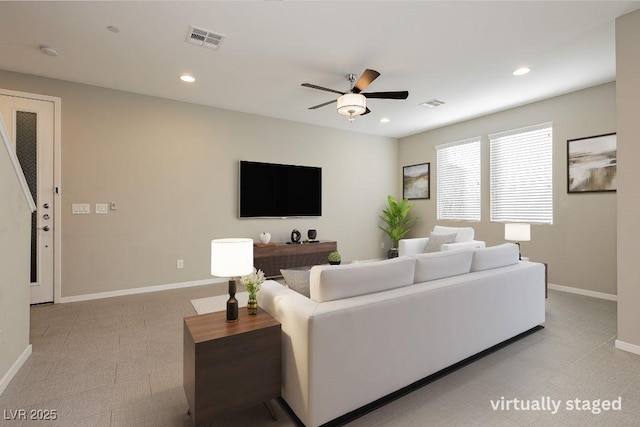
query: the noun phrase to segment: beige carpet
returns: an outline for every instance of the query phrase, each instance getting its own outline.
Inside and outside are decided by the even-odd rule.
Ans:
[[[217,296],[196,299],[192,299],[191,302],[198,315],[214,312],[226,310],[226,303],[229,298],[229,294]],[[248,299],[248,292],[237,292],[235,296],[238,301],[240,307],[246,307]]]

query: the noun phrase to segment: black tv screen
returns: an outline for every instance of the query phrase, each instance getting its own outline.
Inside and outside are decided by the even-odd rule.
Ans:
[[[322,168],[314,167],[278,164],[244,161],[240,161],[239,182],[239,209],[241,218],[254,217],[289,217],[322,216],[321,204],[322,194],[321,190],[322,176]]]

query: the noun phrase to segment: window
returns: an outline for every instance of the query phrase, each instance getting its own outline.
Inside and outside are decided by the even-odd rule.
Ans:
[[[552,224],[553,216],[552,172],[552,123],[542,124],[489,135],[490,145],[490,221],[495,222],[519,222]]]
[[[436,146],[437,154],[437,220],[457,220],[480,221],[481,215],[481,193],[480,178],[481,174],[480,157],[480,151],[481,137],[470,139]]]

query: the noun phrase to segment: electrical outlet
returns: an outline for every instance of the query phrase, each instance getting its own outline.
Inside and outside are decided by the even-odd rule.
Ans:
[[[381,249],[384,249],[385,247],[384,242],[381,242]]]
[[[177,268],[179,269],[183,269],[184,267],[184,260],[182,259],[178,259],[177,262]]]
[[[0,328],[0,350],[2,346],[2,331]]]

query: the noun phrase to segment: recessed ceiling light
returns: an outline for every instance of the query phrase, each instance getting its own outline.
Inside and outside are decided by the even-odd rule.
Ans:
[[[58,56],[59,53],[58,52],[56,48],[46,45],[42,45],[39,47],[42,53],[51,56]]]
[[[522,67],[517,69],[511,73],[515,76],[525,75],[526,74],[530,72],[530,69],[527,67]]]
[[[195,78],[193,76],[184,74],[186,75],[180,75],[180,80],[185,81],[183,82],[191,83],[195,82]]]
[[[112,25],[110,25],[106,27],[107,30],[113,33],[119,33],[120,31],[121,30],[117,27]]]
[[[435,98],[429,100],[419,104],[421,106],[428,108],[435,108],[440,106],[446,103],[445,101],[439,100]]]
[[[385,117],[385,118],[380,119],[380,122],[383,123],[389,123],[390,121],[390,119]]]

